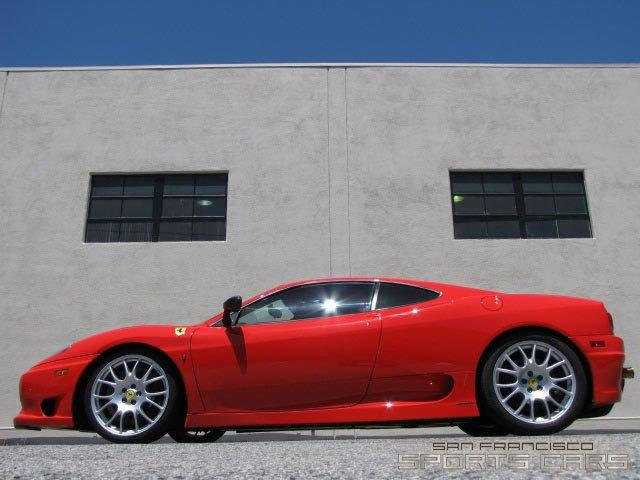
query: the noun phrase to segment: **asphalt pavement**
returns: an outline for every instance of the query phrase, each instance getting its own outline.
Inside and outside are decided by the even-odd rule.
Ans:
[[[435,477],[496,479],[531,478],[640,478],[640,422],[619,421],[615,422],[579,422],[561,434],[547,437],[520,437],[472,438],[453,428],[369,430],[331,430],[255,433],[228,433],[214,444],[177,444],[167,437],[151,445],[117,445],[107,443],[96,435],[54,431],[30,432],[11,430],[0,431],[0,478],[94,479],[217,478],[285,479],[344,478],[384,479],[389,478],[431,478]]]

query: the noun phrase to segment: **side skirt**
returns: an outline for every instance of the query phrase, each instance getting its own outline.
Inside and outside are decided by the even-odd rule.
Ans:
[[[417,402],[406,401],[396,402],[392,400],[361,403],[348,407],[285,411],[251,411],[198,413],[188,414],[185,423],[185,428],[200,428],[204,427],[237,430],[241,429],[288,428],[307,426],[322,427],[369,425],[406,425],[415,423],[424,424],[428,422],[440,421],[445,423],[457,419],[464,419],[480,416],[475,400],[474,375],[469,373],[452,373],[455,380],[452,392],[441,400]]]

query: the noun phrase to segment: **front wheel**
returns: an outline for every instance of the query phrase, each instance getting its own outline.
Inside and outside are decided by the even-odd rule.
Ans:
[[[169,431],[169,436],[175,441],[179,443],[208,443],[215,442],[224,435],[225,431],[216,429],[208,429],[190,430],[181,429],[177,430]]]
[[[587,397],[587,378],[582,363],[572,348],[565,342],[552,336],[540,334],[516,334],[503,339],[493,350],[482,369],[480,385],[480,396],[481,408],[486,411],[486,416],[497,425],[511,433],[523,435],[540,435],[556,433],[570,425],[582,411]]]
[[[128,352],[117,352],[107,356],[98,363],[90,375],[84,394],[84,406],[89,422],[97,433],[106,439],[118,443],[146,443],[154,441],[165,435],[175,422],[174,416],[178,391],[177,384],[170,365],[163,357],[155,353],[143,351],[132,351]]]

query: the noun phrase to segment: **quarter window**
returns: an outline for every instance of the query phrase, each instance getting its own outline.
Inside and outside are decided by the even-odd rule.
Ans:
[[[243,308],[238,317],[238,324],[256,324],[336,316],[365,312],[370,310],[373,291],[373,284],[369,282],[349,282],[347,283],[329,283],[304,285],[281,291],[259,300]]]
[[[93,175],[91,179],[91,190],[85,236],[85,242],[147,242],[170,241],[203,241],[226,240],[227,173],[220,174],[172,175]]]
[[[380,283],[376,305],[376,309],[389,308],[402,306],[420,303],[432,300],[439,297],[439,293],[423,288],[403,284],[385,283]]]
[[[583,176],[582,172],[451,172],[450,176],[454,230],[454,237],[458,239],[507,238],[579,238],[592,236]]]

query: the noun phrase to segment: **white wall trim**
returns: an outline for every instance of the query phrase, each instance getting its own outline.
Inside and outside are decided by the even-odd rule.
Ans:
[[[402,67],[415,68],[479,68],[597,68],[640,68],[640,63],[600,64],[554,64],[480,63],[241,63],[237,64],[195,64],[173,65],[130,65],[98,66],[70,66],[28,67],[0,67],[0,71],[13,72],[65,71],[121,70],[171,70],[194,69],[219,69],[242,68],[329,68],[334,67],[343,68],[389,67],[398,68]]]

